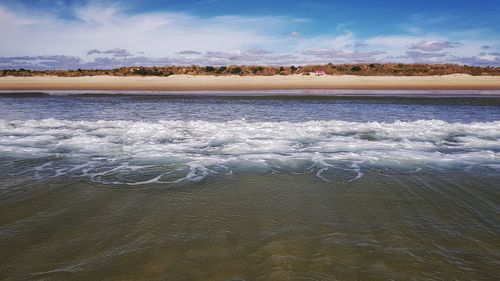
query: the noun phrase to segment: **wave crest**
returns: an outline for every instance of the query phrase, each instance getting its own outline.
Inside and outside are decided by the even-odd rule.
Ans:
[[[299,173],[310,173],[328,181],[327,171],[339,169],[350,175],[352,180],[359,179],[364,168],[373,167],[393,168],[416,171],[425,167],[440,168],[469,168],[477,165],[497,169],[500,165],[500,122],[450,123],[439,120],[399,121],[391,123],[376,122],[314,121],[297,123],[287,122],[248,122],[244,120],[221,122],[191,121],[167,121],[151,122],[129,121],[72,121],[52,119],[15,121],[0,120],[0,157],[11,160],[2,165],[9,165],[22,159],[38,159],[37,165],[16,173],[31,173],[41,178],[68,175],[82,176],[105,183],[140,184],[158,182],[177,182],[185,180],[200,180],[211,174],[229,174],[239,169],[256,168],[271,171],[287,171]]]

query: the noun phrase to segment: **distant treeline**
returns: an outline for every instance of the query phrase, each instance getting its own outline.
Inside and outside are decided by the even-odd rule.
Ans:
[[[294,74],[305,75],[323,74],[332,75],[384,76],[419,76],[438,75],[461,74],[468,74],[476,76],[485,75],[489,75],[500,76],[500,67],[485,67],[450,64],[405,64],[385,63],[383,64],[337,64],[317,65],[295,66],[222,66],[218,67],[210,66],[172,66],[150,67],[124,67],[113,69],[88,69],[66,70],[48,70],[38,71],[23,69],[10,69],[0,70],[0,76],[50,76],[71,77],[104,75],[119,76],[167,76],[179,74],[186,75],[218,75],[222,76],[229,75],[255,76],[290,75]]]

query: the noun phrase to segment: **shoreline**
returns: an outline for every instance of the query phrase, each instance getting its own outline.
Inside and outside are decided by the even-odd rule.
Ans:
[[[337,90],[313,90],[307,89],[305,90],[244,90],[222,91],[214,90],[210,91],[124,91],[116,90],[110,91],[106,90],[40,90],[36,91],[32,90],[0,90],[0,97],[14,97],[19,96],[28,97],[51,96],[145,96],[168,97],[196,97],[261,98],[346,98],[445,98],[456,99],[454,98],[493,99],[500,99],[500,90]]]
[[[0,77],[0,91],[4,92],[9,91],[109,91],[138,92],[142,91],[173,92],[248,91],[283,91],[294,90],[298,91],[319,90],[500,90],[500,76],[474,76],[459,74],[440,76],[199,76],[175,75],[167,77],[137,76],[93,76],[71,77],[42,76],[28,77],[16,77],[12,76]]]

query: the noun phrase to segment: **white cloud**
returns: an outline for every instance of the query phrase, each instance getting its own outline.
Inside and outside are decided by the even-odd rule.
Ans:
[[[104,51],[101,51],[97,49],[93,49],[86,52],[86,55],[93,55],[97,54],[101,55],[103,54],[107,54],[111,55],[115,57],[128,57],[132,55],[125,49],[121,49],[117,47],[112,49]]]
[[[275,26],[286,26],[289,19],[285,17],[247,17],[231,16],[207,18],[200,18],[181,13],[147,13],[132,15],[128,15],[117,5],[90,4],[74,8],[74,15],[77,19],[62,19],[53,14],[34,13],[24,10],[14,10],[0,6],[0,30],[3,42],[10,42],[1,47],[0,52],[1,56],[32,55],[47,55],[55,53],[63,55],[74,55],[83,54],[92,49],[108,50],[119,46],[132,52],[142,51],[148,56],[165,56],[181,50],[191,49],[196,46],[196,51],[206,51],[215,50],[226,51],[245,48],[254,45],[275,44],[275,38],[267,34],[264,23],[269,23]]]
[[[360,37],[351,29],[347,30],[353,23],[344,24],[328,33],[313,36],[295,31],[312,20],[281,16],[219,16],[205,18],[179,12],[152,12],[131,14],[121,2],[104,4],[100,2],[89,2],[89,4],[71,7],[71,16],[61,17],[55,12],[43,12],[20,7],[12,8],[0,5],[0,35],[3,43],[0,47],[0,68],[28,67],[33,68],[73,68],[84,67],[101,68],[131,65],[196,64],[218,65],[237,64],[286,64],[370,62],[396,61],[405,62],[419,62],[423,61],[469,63],[500,65],[497,53],[500,49],[499,39],[482,37],[471,31],[456,34],[416,33],[390,35],[384,34],[368,37]],[[490,53],[484,54],[486,48]]]
[[[379,51],[361,52],[354,50],[346,49],[348,50],[324,49],[317,49],[313,50],[309,50],[302,53],[306,55],[313,56],[319,58],[327,59],[332,62],[345,62],[343,63],[352,62],[374,62],[380,60],[380,55],[386,54],[385,52]]]
[[[444,41],[421,41],[419,42],[411,45],[409,49],[415,50],[419,50],[429,52],[435,52],[443,50],[443,49],[454,48],[458,45],[460,45],[460,44],[456,42]]]

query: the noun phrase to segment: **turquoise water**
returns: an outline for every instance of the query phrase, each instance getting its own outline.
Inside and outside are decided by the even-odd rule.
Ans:
[[[500,100],[496,98],[453,98],[283,97],[117,96],[81,95],[59,96],[31,95],[22,97],[4,94],[0,99],[0,256],[0,279],[5,280],[270,280],[370,280],[374,279],[415,280],[494,280],[500,273],[500,185]]]

